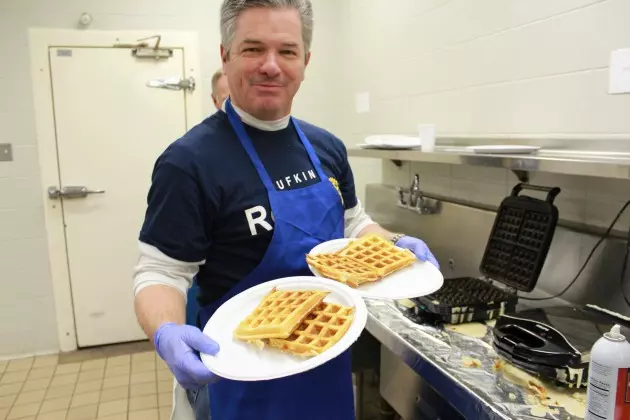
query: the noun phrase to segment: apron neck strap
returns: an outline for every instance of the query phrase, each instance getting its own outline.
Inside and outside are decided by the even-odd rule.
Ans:
[[[312,145],[302,130],[300,126],[296,120],[291,116],[291,122],[292,122],[301,141],[305,148],[312,163],[314,168],[317,172],[322,183],[327,177],[324,172],[320,161]]]
[[[226,100],[226,113],[230,123],[236,133],[237,137],[249,156],[251,161],[255,167],[261,180],[268,191],[272,191],[274,189],[272,181],[257,153],[250,138],[246,132],[245,127],[240,118],[234,109],[231,103],[231,99]]]
[[[226,113],[230,123],[236,133],[239,140],[248,154],[258,173],[260,178],[268,191],[274,191],[273,183],[270,177],[258,155],[249,136],[246,131],[243,123],[231,104],[231,99],[228,98],[226,102]],[[314,168],[317,172],[322,182],[327,178],[322,169],[321,163],[310,142],[295,119],[291,116],[290,120],[296,131],[300,140],[304,146],[312,163]]]

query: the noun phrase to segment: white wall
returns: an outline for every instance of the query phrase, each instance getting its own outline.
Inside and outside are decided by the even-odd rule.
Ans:
[[[413,133],[418,121],[437,123],[439,134],[481,135],[492,134],[630,135],[630,96],[606,95],[608,55],[613,48],[630,47],[630,0],[314,0],[316,19],[313,58],[294,109],[296,115],[331,130],[351,146],[362,141],[366,135],[377,133]],[[44,226],[29,69],[27,31],[29,27],[76,28],[79,15],[86,10],[94,16],[93,29],[196,30],[200,37],[205,112],[211,112],[210,77],[218,65],[218,1],[113,0],[109,2],[93,0],[0,0],[0,141],[13,143],[15,158],[11,163],[0,162],[0,321],[0,356],[56,350],[58,346]],[[495,204],[517,180],[505,170],[435,165],[407,164],[398,170],[390,163],[372,159],[351,159],[360,199],[365,183],[381,181],[390,184],[408,184],[412,173],[420,173],[424,190]],[[629,182],[537,174],[532,181],[564,187],[559,202],[562,217],[605,225],[630,193]],[[371,113],[354,113],[354,93],[371,92]]]
[[[38,352],[56,351],[58,347],[55,314],[43,216],[43,191],[40,182],[28,54],[28,28],[39,27],[72,29],[78,27],[78,18],[82,12],[90,12],[94,19],[90,28],[96,30],[149,30],[158,34],[160,30],[174,30],[197,31],[200,39],[204,103],[204,111],[209,114],[213,109],[210,93],[210,77],[220,64],[219,49],[218,15],[220,2],[216,0],[191,0],[178,2],[161,0],[112,0],[107,2],[96,0],[0,0],[0,132],[0,143],[12,143],[14,148],[14,162],[0,162],[0,357]],[[315,0],[314,5],[318,27],[313,47],[313,61],[296,104],[296,113],[301,117],[326,127],[333,118],[333,109],[327,105],[328,94],[317,87],[328,85],[330,61],[334,55],[334,31],[338,28],[333,0]]]
[[[566,136],[603,138],[630,137],[630,95],[608,95],[608,61],[611,50],[630,47],[629,0],[401,0],[388,2],[381,0],[351,0],[346,22],[349,41],[351,96],[358,92],[370,92],[371,113],[356,114],[350,105],[345,111],[351,143],[359,143],[366,135],[380,133],[413,134],[419,122],[436,123],[439,136]],[[408,186],[414,173],[420,173],[422,190],[497,205],[518,181],[512,173],[501,169],[425,164],[406,164],[399,168],[384,160],[382,166],[384,183]],[[557,201],[562,218],[606,227],[630,195],[630,182],[593,178],[534,174],[531,182],[560,186],[563,190]],[[617,146],[628,148],[630,141],[620,140]],[[622,226],[628,226],[630,215],[625,215]]]

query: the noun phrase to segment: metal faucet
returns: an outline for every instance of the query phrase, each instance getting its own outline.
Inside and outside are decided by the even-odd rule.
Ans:
[[[408,209],[421,214],[436,214],[440,212],[441,208],[441,201],[425,197],[419,186],[419,175],[415,174],[411,185],[409,188],[399,187],[397,189],[399,196],[397,206]],[[405,194],[408,194],[408,202],[405,198]]]
[[[422,200],[422,193],[419,186],[419,175],[415,173],[414,179],[410,187],[409,192],[409,205],[414,208],[418,206],[418,205]]]

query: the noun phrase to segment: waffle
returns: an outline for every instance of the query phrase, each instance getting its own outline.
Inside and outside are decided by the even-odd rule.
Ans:
[[[306,357],[315,356],[322,353],[340,340],[347,331],[352,323],[354,316],[354,308],[331,303],[321,302],[314,311],[310,313],[289,338],[284,339],[270,338],[268,341],[270,346],[278,348],[283,351],[297,356]]]
[[[351,242],[338,252],[313,255],[307,254],[306,258],[308,263],[322,275],[326,277],[343,283],[355,288],[364,283],[376,281],[412,264],[416,261],[416,256],[408,250],[401,250],[390,242],[377,235],[368,235]]]
[[[295,291],[287,290],[277,290],[273,288],[262,300],[252,313],[239,324],[234,332],[234,337],[241,340],[252,341],[270,337],[279,338],[288,338],[300,324],[323,300],[329,293],[328,291],[310,290]]]
[[[307,255],[307,262],[316,269],[323,275],[328,278],[338,281],[354,288],[364,283],[378,280],[379,276],[373,269],[350,258],[345,257],[341,257],[335,254],[320,254],[315,256]]]
[[[337,254],[340,256],[351,258],[370,267],[377,273],[380,278],[384,277],[409,265],[416,261],[416,257],[411,251],[398,249],[393,243],[377,235],[367,235],[350,243]]]

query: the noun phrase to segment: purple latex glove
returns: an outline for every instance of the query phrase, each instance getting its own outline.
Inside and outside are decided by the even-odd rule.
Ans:
[[[180,325],[173,323],[165,323],[158,328],[154,336],[154,342],[158,355],[164,360],[171,370],[179,384],[186,389],[193,390],[219,379],[202,363],[196,351],[213,355],[219,351],[219,345],[197,328],[189,325]]]
[[[417,238],[409,236],[404,236],[397,241],[395,245],[401,248],[404,248],[409,250],[415,254],[419,260],[423,261],[427,261],[431,263],[439,269],[441,268],[437,260],[431,252],[425,242]]]

